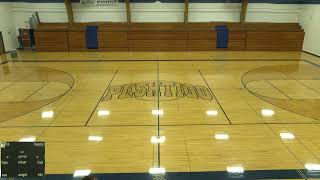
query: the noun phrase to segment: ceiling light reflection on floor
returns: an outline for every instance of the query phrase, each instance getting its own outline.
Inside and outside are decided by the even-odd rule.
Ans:
[[[102,117],[100,116],[106,116],[110,115],[110,111],[106,110],[99,110],[98,112],[98,116]]]
[[[289,132],[284,132],[280,133],[280,135],[281,139],[286,140],[291,140],[295,139],[295,135]]]
[[[218,115],[218,111],[214,110],[210,110],[206,111],[206,114],[210,116],[217,116]]]
[[[53,117],[54,113],[53,111],[43,111],[42,114],[42,118],[44,119],[48,119]]]
[[[28,137],[24,137],[19,140],[19,142],[35,142],[36,138],[37,137],[31,136],[26,136]]]
[[[152,114],[155,115],[163,115],[164,111],[162,110],[152,110]]]
[[[229,135],[225,133],[216,133],[215,135],[215,139],[220,140],[228,140],[229,139]]]
[[[269,109],[262,109],[261,112],[262,115],[266,117],[272,117],[275,113],[273,110]]]
[[[90,141],[99,142],[103,140],[103,137],[101,136],[96,136],[92,135],[88,137],[89,142]]]
[[[241,166],[229,166],[231,167],[227,167],[227,172],[230,173],[238,173],[239,174],[244,172],[244,168]]]
[[[160,143],[164,143],[166,139],[166,137],[164,136],[153,136],[151,137],[151,141],[153,144]]]
[[[320,164],[308,163],[306,164],[305,164],[304,168],[305,166],[305,170],[306,169],[309,171],[320,171]]]
[[[165,168],[159,167],[153,167],[155,168],[150,168],[149,171],[150,174],[165,174],[166,172]]]
[[[87,176],[91,174],[91,170],[87,169],[85,170],[75,170],[73,176],[74,177],[82,177]]]

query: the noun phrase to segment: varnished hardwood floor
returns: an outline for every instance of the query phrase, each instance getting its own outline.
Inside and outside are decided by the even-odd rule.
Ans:
[[[161,166],[168,172],[183,172],[224,171],[229,166],[242,166],[246,170],[262,170],[303,169],[306,163],[320,163],[320,116],[319,111],[320,103],[320,59],[304,53],[296,52],[236,52],[138,53],[51,53],[19,52],[18,58],[1,57],[9,62],[0,66],[0,142],[17,141],[24,137],[33,136],[38,141],[46,141],[46,174],[71,174],[78,169],[91,169],[93,173],[125,173],[148,172],[149,168],[158,165],[158,157],[160,154]],[[159,133],[167,138],[158,152],[157,145],[151,143],[151,137],[158,134],[158,117],[150,113],[159,107],[164,113],[160,117]],[[294,139],[281,139],[280,133],[293,133]],[[98,142],[89,141],[88,136],[98,136],[103,139]],[[228,135],[228,139],[216,139],[215,135],[221,133]],[[52,112],[52,117],[43,117],[43,112]]]

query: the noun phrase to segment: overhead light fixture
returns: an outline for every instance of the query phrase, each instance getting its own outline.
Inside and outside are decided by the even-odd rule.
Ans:
[[[166,172],[165,168],[160,167],[156,167],[154,168],[150,168],[149,171],[150,174],[165,174]]]
[[[74,177],[82,177],[87,176],[91,174],[91,170],[87,169],[85,170],[75,170],[73,176]]]
[[[229,135],[225,133],[216,133],[215,135],[215,139],[220,140],[228,140],[229,139]]]
[[[89,135],[88,140],[91,141],[99,142],[103,140],[103,137],[101,136],[90,136]]]
[[[162,110],[152,110],[152,114],[155,115],[163,115],[164,111]]]
[[[280,133],[280,135],[281,139],[286,140],[291,140],[295,139],[295,135],[289,132],[284,132]]]
[[[24,137],[19,140],[19,142],[35,142],[36,138],[37,137],[31,136],[26,136],[28,137]]]
[[[306,164],[305,164],[304,168],[305,166],[305,170],[306,169],[309,171],[320,171],[320,164],[308,163]]]
[[[42,118],[44,119],[48,119],[53,117],[54,113],[53,111],[43,111],[42,114]]]
[[[164,136],[153,136],[151,137],[151,141],[153,144],[160,143],[164,143],[166,139],[166,137]]]
[[[98,112],[98,116],[106,116],[110,115],[110,111],[106,110],[99,110]]]
[[[209,116],[217,116],[218,115],[218,111],[216,110],[210,110],[206,111],[206,114]]]
[[[238,173],[239,174],[244,172],[244,168],[241,166],[229,166],[231,167],[227,167],[227,172],[230,173]]]
[[[261,112],[262,115],[266,117],[272,117],[275,113],[273,110],[269,109],[262,109]]]

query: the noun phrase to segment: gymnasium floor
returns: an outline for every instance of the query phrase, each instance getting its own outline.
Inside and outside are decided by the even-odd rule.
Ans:
[[[117,173],[130,173],[127,178],[141,179],[153,167],[163,167],[169,176],[177,177],[172,179],[224,179],[227,167],[242,167],[245,171],[243,178],[255,177],[257,179],[305,179],[320,178],[319,174],[310,172],[305,169],[306,164],[320,164],[320,63],[319,58],[304,53],[294,52],[247,52],[161,53],[48,53],[20,52],[17,59],[6,58],[8,62],[0,65],[0,142],[18,141],[22,138],[35,138],[46,143],[46,174],[72,175],[75,170],[90,169],[93,174],[111,173],[120,179]],[[151,136],[165,136],[164,144],[152,144]],[[158,115],[152,114],[152,110],[162,110],[163,114]],[[183,172],[178,177],[177,172]]]

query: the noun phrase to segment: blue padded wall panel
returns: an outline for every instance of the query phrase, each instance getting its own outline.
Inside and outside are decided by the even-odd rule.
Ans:
[[[98,27],[96,26],[87,26],[86,29],[86,45],[87,49],[98,49]]]
[[[216,48],[228,48],[229,34],[229,30],[227,26],[217,26],[215,27],[216,31]]]

